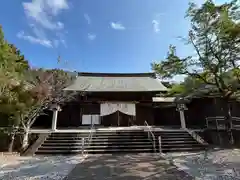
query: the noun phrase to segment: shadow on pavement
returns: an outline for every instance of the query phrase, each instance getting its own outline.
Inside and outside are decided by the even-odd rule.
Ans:
[[[129,155],[121,154],[114,154],[112,155],[100,155],[102,156],[93,155],[89,156],[83,163],[77,165],[64,180],[84,180],[82,179],[89,180],[105,180],[109,179],[120,180],[160,180],[158,179],[165,180],[163,179],[172,180],[192,180],[193,178],[189,176],[183,171],[179,171],[176,167],[171,165],[165,160],[160,157],[156,157],[152,154],[133,154]]]

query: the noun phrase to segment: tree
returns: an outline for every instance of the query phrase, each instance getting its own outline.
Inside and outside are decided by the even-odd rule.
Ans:
[[[231,2],[217,5],[211,0],[208,0],[199,7],[195,3],[190,3],[187,12],[187,18],[190,18],[191,23],[191,27],[188,34],[187,44],[192,46],[196,53],[194,56],[182,57],[177,57],[176,46],[170,45],[168,54],[166,59],[162,61],[153,63],[152,68],[155,72],[163,78],[170,78],[176,75],[183,74],[203,82],[208,85],[212,85],[225,101],[227,105],[225,108],[227,129],[231,144],[235,143],[232,136],[232,121],[230,107],[230,99],[239,99],[240,71],[239,67],[240,63],[239,55],[240,49],[240,21],[239,0],[232,0]],[[229,78],[229,74],[231,74],[233,78]]]
[[[31,70],[29,75],[30,79],[28,79],[30,90],[31,97],[35,100],[31,106],[23,109],[20,115],[20,121],[24,131],[24,135],[23,139],[22,148],[25,149],[28,145],[28,138],[29,130],[32,125],[35,121],[38,116],[42,114],[44,110],[50,107],[55,104],[61,105],[69,101],[70,101],[76,97],[76,92],[63,91],[63,89],[71,84],[75,77],[68,73],[62,70],[56,69],[50,70],[38,69],[34,69],[36,70]]]
[[[53,104],[62,104],[74,98],[76,94],[75,92],[69,92],[63,91],[64,88],[71,84],[75,77],[69,72],[58,69],[52,69],[48,70],[40,69],[30,69],[28,62],[19,50],[14,45],[9,43],[5,39],[1,26],[0,29],[0,112],[1,118],[1,123],[8,128],[2,128],[10,135],[9,151],[12,151],[16,133],[20,132],[24,134],[23,136],[22,149],[26,148],[28,144],[28,137],[29,129],[39,115]],[[58,57],[58,61],[61,61],[60,57]]]
[[[199,80],[200,79],[193,78],[189,76],[190,77],[186,77],[183,82],[176,83],[172,83],[171,86],[168,87],[169,91],[167,92],[166,96],[182,96],[190,94],[196,91],[203,85],[203,81]]]
[[[13,144],[16,131],[18,128],[18,122],[16,116],[18,110],[22,104],[17,103],[18,96],[19,94],[18,90],[23,90],[24,88],[23,83],[24,85],[24,74],[29,68],[28,62],[24,58],[24,57],[21,53],[14,45],[10,44],[5,40],[3,31],[0,25],[0,112],[4,119],[1,118],[1,121],[5,121],[3,122],[12,128],[8,128],[8,132],[10,135],[9,151],[11,151]]]

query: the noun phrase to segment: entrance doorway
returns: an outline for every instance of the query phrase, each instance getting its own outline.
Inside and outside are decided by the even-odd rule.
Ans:
[[[101,124],[106,127],[112,126],[113,127],[123,127],[134,125],[133,123],[134,119],[134,116],[131,116],[123,113],[119,111],[117,111],[114,113],[109,115],[103,116],[101,118],[102,123]]]
[[[162,108],[155,108],[154,111],[154,125],[159,126],[170,127],[175,128],[179,128],[181,127],[181,123],[180,119],[179,112],[176,111],[176,107],[166,107]]]

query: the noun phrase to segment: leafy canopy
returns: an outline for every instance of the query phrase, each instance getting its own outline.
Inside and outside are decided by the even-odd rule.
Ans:
[[[217,5],[211,0],[207,0],[200,8],[195,3],[190,3],[185,17],[190,18],[191,23],[191,27],[188,34],[187,45],[190,45],[195,51],[194,56],[180,57],[177,54],[176,47],[172,45],[169,46],[169,51],[166,59],[152,64],[152,69],[163,78],[171,78],[177,75],[186,75],[199,81],[201,81],[206,84],[213,85],[222,96],[227,99],[234,96],[237,97],[239,92],[238,89],[240,82],[240,72],[239,68],[240,64],[239,54],[240,50],[240,21],[239,0],[232,0],[231,2]]]

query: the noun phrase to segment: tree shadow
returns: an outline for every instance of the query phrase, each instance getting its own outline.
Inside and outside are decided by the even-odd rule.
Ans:
[[[4,166],[1,167],[0,175],[0,179],[7,180],[15,180],[20,179],[18,180],[31,179],[54,179],[54,180],[58,179],[63,178],[71,171],[74,166],[80,162],[83,158],[82,156],[50,156],[46,157],[42,156],[37,156],[33,157],[18,157],[18,161],[17,159],[14,165],[9,162]]]
[[[181,156],[176,156],[172,157],[172,158],[174,162],[179,168],[183,169],[190,174],[195,177],[197,177],[201,179],[207,178],[214,179],[220,179],[218,178],[227,179],[240,179],[240,152],[239,150],[239,154],[234,154],[234,151],[224,150],[220,149],[222,150],[212,150],[210,151],[193,154],[187,155],[185,154]]]
[[[176,167],[171,165],[165,160],[159,156],[154,158],[154,154],[133,154],[129,155],[123,154],[105,154],[107,155],[95,156],[90,156],[81,164],[76,165],[76,166],[64,180],[98,179],[101,180],[105,179],[124,180],[155,180],[163,179],[174,180],[188,180],[194,179],[182,171],[179,171]]]

